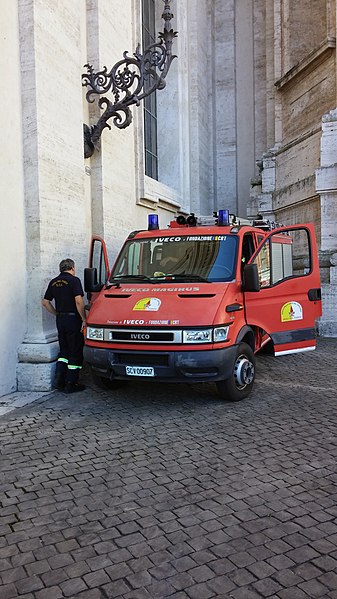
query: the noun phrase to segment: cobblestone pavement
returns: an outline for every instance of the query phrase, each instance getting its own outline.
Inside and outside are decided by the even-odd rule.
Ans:
[[[0,563],[0,598],[55,599],[66,597],[81,599],[198,599],[313,598],[337,599],[337,370],[335,366],[337,339],[319,340],[317,352],[279,358],[260,356],[255,390],[249,399],[235,405],[219,400],[211,386],[140,384],[132,383],[116,392],[101,391],[93,386],[80,394],[69,396],[55,392],[0,417],[1,462]]]

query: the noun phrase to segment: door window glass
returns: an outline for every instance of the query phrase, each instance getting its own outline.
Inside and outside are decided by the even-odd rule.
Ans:
[[[311,271],[311,257],[310,238],[306,229],[290,229],[285,233],[273,233],[262,247],[254,261],[258,267],[259,278],[261,287],[266,287],[280,282],[287,278],[294,277],[303,276],[307,274]]]
[[[97,269],[97,283],[101,284],[105,284],[107,280],[107,274],[105,262],[104,258],[103,247],[102,243],[98,240],[93,240],[92,259],[92,267]]]
[[[253,238],[251,234],[245,234],[243,238],[242,249],[242,255],[241,260],[243,264],[247,264],[250,258],[253,254],[255,248]]]
[[[262,247],[255,260],[257,264],[259,277],[260,287],[266,287],[270,286],[271,277],[270,264],[270,245],[268,240]]]

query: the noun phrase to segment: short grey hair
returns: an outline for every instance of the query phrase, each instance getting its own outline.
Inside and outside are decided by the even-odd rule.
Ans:
[[[65,272],[70,270],[74,268],[75,266],[75,264],[73,260],[69,258],[62,260],[59,265],[60,272]]]

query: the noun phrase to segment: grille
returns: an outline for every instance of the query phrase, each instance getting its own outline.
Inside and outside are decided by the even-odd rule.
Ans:
[[[121,341],[143,341],[148,342],[152,341],[156,342],[160,341],[164,342],[168,342],[173,341],[173,333],[164,333],[148,332],[130,332],[122,331],[124,332],[115,331],[111,331],[109,340],[114,341],[116,340]]]
[[[115,355],[117,359],[119,364],[135,365],[139,365],[144,366],[148,365],[155,366],[169,366],[169,356],[164,354],[141,354],[117,353]]]
[[[108,342],[117,343],[127,343],[144,344],[148,343],[157,344],[178,344],[182,343],[182,331],[175,329],[163,329],[129,328],[119,328],[113,329],[108,328],[104,330],[104,340]]]

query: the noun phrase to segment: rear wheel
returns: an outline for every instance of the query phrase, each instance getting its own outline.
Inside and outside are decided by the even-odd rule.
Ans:
[[[247,397],[250,393],[253,387],[255,376],[255,356],[250,346],[242,341],[238,346],[231,376],[227,380],[216,382],[218,393],[221,397],[229,401],[239,401]]]

